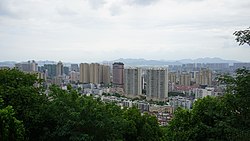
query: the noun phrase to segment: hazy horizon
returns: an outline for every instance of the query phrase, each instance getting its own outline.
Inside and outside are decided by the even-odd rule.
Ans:
[[[194,61],[194,63],[198,60],[202,61],[201,60],[208,63],[216,63],[229,62],[227,63],[231,64],[235,61],[235,62],[250,63],[250,61],[243,61],[235,60],[227,59],[216,57],[205,57],[203,58],[198,58],[192,59],[188,58],[184,58],[176,60],[172,60],[154,59],[136,58],[117,58],[113,60],[109,60],[93,61],[80,60],[79,62],[73,62],[65,60],[50,60],[46,59],[40,60],[31,59],[25,60],[0,60],[0,63],[7,62],[11,62],[20,63],[34,60],[36,62],[54,62],[56,63],[60,61],[63,63],[69,63],[74,64],[74,63],[78,64],[83,63],[100,63],[113,62],[118,61],[123,62],[119,60],[124,60],[126,63],[128,60],[132,60],[134,61],[144,59],[142,60],[149,61],[160,61],[171,62],[180,61],[185,64],[184,62],[188,61]],[[214,60],[213,59],[219,60],[218,62],[214,62]],[[213,60],[212,62],[208,62],[212,60]],[[196,62],[196,63],[200,63],[201,62]],[[193,62],[189,62],[191,63]]]
[[[213,0],[81,0],[69,1],[63,0],[59,1],[41,0],[24,0],[20,1],[16,0],[0,0],[0,61],[33,60],[59,60],[67,62],[96,62],[113,60],[121,58],[143,58],[149,60],[169,60],[192,59],[208,57],[217,57],[229,60],[235,60],[245,62],[250,62],[250,47],[247,45],[239,46],[233,35],[234,31],[239,30],[244,30],[250,26],[250,6],[250,0],[219,0],[221,1]]]

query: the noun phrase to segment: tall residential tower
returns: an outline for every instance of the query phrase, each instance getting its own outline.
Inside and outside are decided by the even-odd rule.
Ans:
[[[138,96],[142,94],[142,70],[139,68],[127,68],[129,69],[124,69],[124,92],[127,96],[133,98],[138,97],[140,97]]]
[[[80,82],[83,83],[89,83],[90,81],[89,68],[89,64],[87,63],[81,63],[80,66]]]
[[[120,62],[115,62],[113,65],[113,85],[117,87],[123,88],[124,82],[123,83],[124,79],[123,81],[124,77],[124,64]]]
[[[164,68],[161,68],[157,69],[154,68],[146,70],[146,94],[147,100],[151,100],[164,101],[168,96],[168,70]]]
[[[60,61],[59,61],[56,66],[56,76],[62,76],[63,74],[63,63]]]

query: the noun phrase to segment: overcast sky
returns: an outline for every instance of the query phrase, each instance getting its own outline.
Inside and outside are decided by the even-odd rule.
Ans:
[[[32,59],[39,60],[49,60],[71,62],[95,62],[105,60],[111,60],[121,58],[139,58],[163,60],[192,59],[203,57],[219,57],[225,59],[231,59],[250,62],[250,47],[246,45],[242,46],[238,46],[234,39],[233,32],[237,30],[245,29],[250,26],[250,0],[0,0],[0,61],[12,60],[15,61],[24,61]]]

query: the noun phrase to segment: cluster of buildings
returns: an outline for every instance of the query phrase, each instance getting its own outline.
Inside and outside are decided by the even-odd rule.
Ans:
[[[96,63],[85,63],[65,65],[60,61],[58,63],[38,65],[34,60],[15,64],[15,67],[26,72],[38,73],[39,78],[44,79],[46,83],[44,85],[56,84],[60,86],[64,86],[68,84],[75,84],[83,88],[86,87],[86,83],[92,86],[84,89],[91,89],[89,92],[93,89],[112,88],[112,92],[116,92],[131,98],[144,98],[149,101],[169,101],[169,92],[174,92],[183,93],[194,99],[205,97],[207,95],[215,96],[219,95],[223,92],[223,88],[218,85],[215,79],[218,73],[223,72],[228,72],[228,70],[243,67],[250,68],[250,63],[234,63],[232,67],[227,63],[210,63],[204,64],[198,63],[178,65],[171,65],[167,67],[127,67],[121,62],[116,62],[111,65],[107,65]]]
[[[233,64],[225,63],[190,63],[179,65],[169,65],[170,72],[171,71],[175,71],[179,70],[186,71],[198,71],[203,68],[209,68],[210,70],[224,72],[231,72],[231,73],[235,71],[236,69],[246,67],[244,68],[250,69],[250,63],[244,63],[238,62],[240,63],[231,63]]]
[[[124,68],[124,64],[119,62],[113,64],[113,86],[123,88],[125,96],[132,98],[144,97],[148,100],[159,101],[165,101],[168,96],[168,72],[167,68]],[[142,92],[144,91],[145,93]]]
[[[119,62],[112,63],[112,66],[108,65],[104,65],[97,63],[88,63],[72,64],[69,66],[64,66],[60,60],[57,64],[44,64],[43,66],[39,66],[34,60],[26,62],[14,64],[16,68],[26,72],[37,72],[39,77],[45,81],[46,85],[55,84],[61,86],[69,84],[89,84],[100,85],[104,87],[110,87],[117,88],[115,89],[128,97],[133,98],[146,97],[147,100],[165,101],[168,96],[168,72],[167,68],[148,68],[144,69],[140,68],[125,68],[123,63]]]
[[[132,100],[124,97],[106,96],[101,96],[101,100],[105,102],[110,102],[115,103],[122,108],[127,107],[129,108],[134,107],[138,108],[142,114],[145,112],[149,113],[151,115],[155,115],[158,120],[159,124],[162,126],[166,126],[172,118],[173,117],[174,109],[171,105],[164,105],[150,104],[149,102],[142,100]],[[100,96],[95,96],[98,97]]]
[[[211,63],[203,64],[199,63],[195,64],[185,64],[177,66],[159,67],[152,67],[148,66],[142,67],[127,67],[121,62],[116,62],[111,65],[108,65],[96,63],[85,63],[65,65],[60,61],[58,63],[50,64],[44,64],[39,66],[34,60],[15,64],[15,68],[19,69],[25,72],[34,73],[38,74],[38,77],[44,80],[44,85],[48,87],[52,84],[60,85],[62,89],[67,89],[66,85],[71,84],[75,89],[79,89],[80,93],[89,95],[93,94],[100,97],[103,102],[113,102],[122,107],[129,107],[136,106],[142,113],[147,112],[156,116],[161,125],[167,125],[168,121],[172,118],[173,113],[178,107],[182,107],[186,109],[192,109],[192,105],[195,100],[201,98],[208,96],[218,96],[222,95],[225,88],[225,86],[219,84],[216,80],[217,75],[223,73],[228,73],[233,75],[233,71],[238,68],[245,67],[250,69],[250,63],[236,63],[231,66],[226,63]],[[104,96],[103,93],[118,93],[126,97]],[[152,104],[152,102],[164,102],[163,105]],[[181,95],[171,95],[171,93],[183,94]],[[138,100],[131,100],[133,99],[140,99]]]
[[[169,72],[169,91],[175,91],[181,88],[183,88],[185,92],[186,87],[187,88],[198,87],[202,85],[205,86],[210,86],[214,85],[213,81],[215,80],[215,76],[216,76],[210,69],[206,68],[203,68],[198,71],[175,71]]]

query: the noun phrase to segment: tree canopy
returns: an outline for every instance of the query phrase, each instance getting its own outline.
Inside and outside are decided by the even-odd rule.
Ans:
[[[41,140],[52,141],[74,141],[91,140],[95,141],[116,140],[122,140],[126,141],[135,140],[141,141],[150,140],[160,140],[163,135],[161,129],[158,124],[157,118],[147,114],[141,115],[138,109],[134,108],[126,109],[122,109],[118,106],[111,103],[104,103],[98,99],[96,100],[91,97],[80,95],[77,90],[72,89],[64,90],[54,85],[50,87],[48,93],[45,93],[41,87],[37,87],[33,85],[39,82],[35,75],[24,73],[14,69],[9,70],[0,70],[0,96],[2,97],[0,105],[2,106],[0,111],[1,125],[0,140],[24,140],[37,141]]]
[[[174,140],[187,141],[191,140],[196,141],[202,140],[207,141],[214,140],[219,141],[228,140],[237,141],[239,140],[244,141],[248,141],[250,137],[250,98],[250,71],[243,68],[244,69],[238,69],[235,77],[223,76],[220,80],[226,84],[227,84],[228,88],[227,94],[221,97],[206,97],[195,102],[192,110],[179,109],[175,112],[175,116],[170,122],[167,128],[166,137],[167,140]]]
[[[238,141],[238,140],[245,141],[249,140],[250,136],[250,71],[244,68],[236,70],[236,76],[223,76],[218,80],[227,85],[227,92],[224,96],[216,97],[206,97],[195,102],[192,110],[187,110],[179,108],[175,113],[173,118],[167,127],[160,127],[158,123],[157,118],[146,113],[142,114],[135,107],[122,109],[117,105],[110,103],[105,103],[97,99],[79,94],[78,90],[71,89],[63,90],[57,86],[52,85],[46,93],[43,88],[36,84],[40,82],[35,75],[21,72],[15,69],[4,70],[0,70],[0,141],[20,141],[24,140],[33,141],[100,141],[112,140],[131,141],[159,141],[163,140],[170,141],[198,141],[202,140],[207,141],[221,141],[225,140]]]
[[[250,45],[250,26],[248,29],[236,31],[235,30],[234,34],[236,37],[235,41],[236,40],[238,43],[239,41],[239,45],[242,45],[246,43],[246,44]]]

